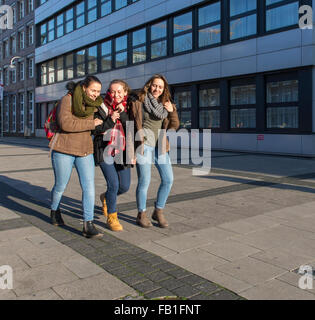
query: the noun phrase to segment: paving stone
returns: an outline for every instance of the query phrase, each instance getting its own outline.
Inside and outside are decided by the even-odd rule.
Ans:
[[[229,263],[222,265],[215,269],[219,271],[227,274],[238,279],[245,281],[253,285],[263,282],[284,274],[286,270],[280,268],[251,258],[245,258],[237,261],[233,263]]]
[[[9,230],[3,231],[0,232],[0,241],[7,241],[21,239],[29,237],[27,236],[32,236],[36,234],[44,234],[40,230],[36,228],[31,226],[32,227],[28,227],[22,228]]]
[[[166,272],[171,270],[176,269],[179,267],[174,264],[166,262],[167,263],[161,264],[160,264],[157,266],[159,270],[165,271]]]
[[[174,299],[178,297],[173,294],[173,293],[163,288],[156,290],[152,292],[148,293],[145,294],[145,297],[149,299],[162,299],[167,297],[168,298]]]
[[[129,285],[132,286],[141,282],[147,281],[147,278],[142,275],[138,274],[133,274],[135,275],[122,277],[120,279],[125,282]]]
[[[30,223],[26,221],[25,220],[20,218],[15,218],[17,219],[13,219],[1,221],[0,227],[0,231],[4,231],[6,230],[22,228],[29,227],[30,225]]]
[[[206,280],[205,279],[193,274],[190,275],[186,277],[182,278],[181,277],[181,281],[186,284],[193,286],[206,282]]]
[[[276,279],[273,279],[269,281],[249,289],[242,292],[241,295],[247,299],[254,300],[315,300],[315,295],[299,288],[297,288],[289,284],[283,282]]]
[[[212,300],[210,295],[206,295],[201,293],[202,294],[198,294],[193,296],[188,299],[190,300]]]
[[[181,268],[177,269],[175,269],[166,271],[166,273],[176,278],[177,279],[178,279],[191,275],[191,273]]]
[[[111,270],[112,269],[108,269],[107,271],[119,278],[130,275],[135,274],[135,271],[133,269],[125,267],[124,265],[123,267]]]
[[[86,258],[78,255],[68,259],[61,263],[65,266],[76,275],[80,278],[85,278],[93,276],[102,273],[104,273],[104,270]]]
[[[95,254],[88,256],[90,255],[85,255],[86,257],[98,265],[107,265],[105,264],[114,262],[114,260],[106,256],[99,253],[97,254],[95,256]]]
[[[17,253],[29,266],[34,267],[53,263],[60,262],[67,260],[71,257],[77,255],[77,253],[71,249],[64,245],[57,246],[46,248],[39,248],[33,245],[33,247],[24,248],[16,251]]]
[[[5,290],[0,290],[0,301],[3,300],[16,300],[17,298],[17,297],[13,290],[9,290],[7,289]]]
[[[151,274],[146,274],[145,277],[153,281],[157,282],[162,281],[166,279],[170,279],[173,278],[172,276],[168,274],[161,271],[156,271],[158,272],[149,273]]]
[[[208,294],[213,292],[219,289],[220,289],[216,284],[208,281],[194,286],[194,288],[198,289],[199,290],[204,293]]]
[[[195,295],[200,293],[200,290],[196,289],[191,286],[187,285],[186,285],[170,290],[178,296],[181,297],[185,298],[189,298]]]
[[[158,289],[162,287],[156,283],[153,282],[149,280],[139,283],[133,285],[133,289],[134,288],[140,292],[145,294]]]
[[[61,264],[55,264],[46,265],[33,268],[29,269],[30,270],[16,271],[14,274],[14,280],[13,287],[14,291],[18,296],[22,296],[31,294],[34,292],[41,291],[52,287],[56,285],[74,281],[78,279],[74,274]]]
[[[169,279],[167,280],[161,281],[160,280],[159,285],[162,287],[169,290],[173,290],[174,289],[182,286],[183,284],[181,280],[179,279]]]
[[[54,291],[65,300],[109,300],[118,299],[125,296],[130,295],[137,295],[136,291],[131,288],[121,281],[110,275],[106,273],[104,273],[91,277],[70,282],[70,283],[65,284],[52,287]]]
[[[30,266],[22,259],[17,255],[13,254],[1,254],[0,257],[0,266],[7,265],[8,265],[13,269],[13,273],[18,270],[30,269]]]
[[[123,265],[119,262],[115,260],[111,260],[113,261],[104,262],[106,263],[101,264],[101,267],[106,270],[111,270],[120,269]]]
[[[45,290],[36,292],[32,294],[19,297],[17,300],[45,300],[49,301],[54,300],[62,300],[60,296],[56,294],[56,292],[51,289],[47,289]]]
[[[229,291],[225,290],[221,290],[219,291],[214,293],[210,295],[211,300],[239,300],[240,298],[239,296]]]

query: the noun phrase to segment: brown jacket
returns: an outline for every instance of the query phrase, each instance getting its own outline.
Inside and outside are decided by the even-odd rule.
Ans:
[[[135,127],[135,135],[137,131],[143,129],[143,120],[142,103],[138,100],[132,103],[130,110],[130,121],[134,121]],[[161,129],[165,129],[166,131],[171,129],[176,130],[179,128],[180,124],[177,112],[175,105],[173,105],[174,111],[169,113],[167,118],[163,120]],[[162,145],[162,154],[169,152],[170,148],[169,142],[165,135],[163,135],[162,142],[161,147]],[[140,135],[139,140],[134,142],[135,150],[139,151],[138,147],[141,145],[140,151],[143,155],[143,150],[144,140],[143,135]]]
[[[55,135],[49,144],[49,147],[58,152],[59,152],[76,156],[86,156],[93,153],[93,143],[91,134],[91,130],[95,129],[94,119],[93,115],[85,119],[81,119],[73,115],[71,109],[72,102],[71,99],[73,98],[68,94],[62,98],[58,106],[57,113],[57,118],[58,124],[61,130],[60,132],[55,134]]]

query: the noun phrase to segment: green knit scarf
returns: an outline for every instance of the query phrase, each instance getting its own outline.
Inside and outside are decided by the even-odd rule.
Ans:
[[[76,117],[83,118],[87,118],[93,114],[94,113],[94,109],[102,104],[103,100],[104,99],[100,96],[94,101],[86,95],[81,85],[77,85],[74,91],[72,99],[72,107],[73,113]]]

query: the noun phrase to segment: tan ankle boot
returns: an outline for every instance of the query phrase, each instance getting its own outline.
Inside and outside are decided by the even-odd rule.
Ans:
[[[106,219],[108,215],[106,200],[105,195],[105,194],[106,193],[102,193],[100,196],[100,200],[102,203],[102,207],[103,213],[105,217]]]
[[[144,212],[139,212],[136,220],[136,223],[142,227],[145,228],[151,227],[152,225],[151,221],[149,220],[147,216],[146,211],[142,211]]]
[[[122,225],[120,224],[117,216],[117,212],[113,213],[110,213],[108,214],[107,223],[108,226],[111,231],[122,231],[123,229]]]
[[[152,215],[152,219],[158,222],[158,224],[160,228],[167,228],[169,225],[163,213],[163,211],[164,210],[155,208],[153,213]]]

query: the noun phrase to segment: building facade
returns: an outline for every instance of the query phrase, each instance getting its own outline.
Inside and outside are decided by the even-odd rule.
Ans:
[[[36,85],[35,76],[35,30],[34,19],[35,5],[34,0],[6,0],[8,1],[1,0],[0,5],[7,5],[12,8],[13,16],[13,29],[0,29],[0,81],[3,85],[4,92],[1,104],[1,121],[4,121],[1,125],[3,136],[35,136],[35,89]]]
[[[313,21],[308,29],[299,27],[299,8],[305,4],[309,8],[315,7],[315,0],[99,0],[48,0],[40,2],[35,11],[36,37],[35,57],[37,69],[36,110],[36,135],[44,135],[43,125],[49,111],[65,92],[65,84],[70,80],[79,80],[88,74],[96,74],[102,82],[104,92],[110,81],[118,78],[126,80],[133,89],[141,88],[150,76],[156,73],[164,74],[171,85],[173,96],[179,112],[182,129],[200,129],[200,136],[204,129],[212,129],[212,149],[307,155],[315,155],[315,42]]]

